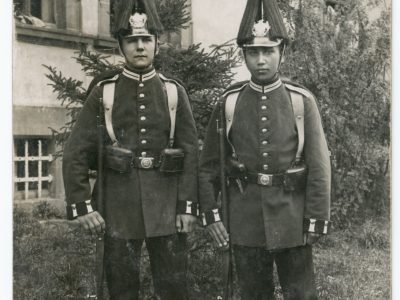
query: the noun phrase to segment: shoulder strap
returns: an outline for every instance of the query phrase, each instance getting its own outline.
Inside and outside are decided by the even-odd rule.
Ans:
[[[239,92],[233,92],[235,93],[228,94],[225,104],[225,109],[226,129],[226,133],[227,137],[228,137],[230,130],[232,126],[234,114],[235,109],[237,101],[239,94]]]
[[[290,94],[295,120],[298,136],[298,146],[296,154],[295,163],[299,162],[301,159],[302,154],[304,146],[304,138],[305,140],[304,133],[304,105],[303,98],[302,94],[290,90]]]
[[[166,81],[165,84],[166,89],[167,93],[168,107],[169,107],[170,119],[171,124],[170,129],[169,143],[169,147],[173,147],[174,143],[174,138],[176,122],[176,114],[178,99],[178,94],[176,85],[174,83]]]
[[[237,100],[241,90],[247,85],[247,81],[246,83],[234,89],[228,91],[223,94],[222,97],[226,97],[225,105],[225,109],[226,129],[226,133],[227,137],[228,137],[233,121],[235,108],[236,106]]]
[[[108,134],[113,144],[117,144],[118,142],[115,135],[112,124],[112,113],[114,98],[115,85],[115,81],[111,81],[104,84],[103,89],[103,103],[104,107],[105,123]]]
[[[225,114],[226,130],[226,134],[227,140],[231,146],[232,152],[233,157],[237,158],[237,155],[233,145],[230,140],[229,137],[229,133],[233,123],[235,109],[238,98],[241,90],[245,87],[247,83],[240,86],[240,87],[233,90],[229,91],[222,96],[226,96],[225,107]]]
[[[175,130],[176,122],[176,113],[178,102],[178,98],[177,83],[173,80],[167,78],[162,74],[160,72],[159,76],[163,81],[164,82],[167,94],[167,98],[169,110],[171,126],[170,125],[170,129],[169,144],[168,142],[169,147],[173,147],[174,143]]]

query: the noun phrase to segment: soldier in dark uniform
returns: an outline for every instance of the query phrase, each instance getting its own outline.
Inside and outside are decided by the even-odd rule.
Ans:
[[[238,34],[237,43],[242,48],[247,67],[251,74],[251,80],[234,85],[226,91],[211,117],[199,165],[200,205],[203,222],[218,246],[224,248],[231,242],[242,300],[274,299],[273,266],[275,261],[284,299],[317,299],[312,258],[312,244],[328,231],[330,223],[330,196],[331,176],[329,154],[315,98],[308,90],[294,83],[283,81],[278,74],[287,40],[287,36],[281,15],[274,0],[249,0]],[[225,140],[229,203],[229,234],[221,221],[222,217],[217,201],[219,165],[217,122],[219,118],[219,108],[223,110],[226,131]]]
[[[92,89],[83,107],[64,150],[63,169],[68,215],[71,220],[77,218],[82,225],[94,233],[105,231],[105,272],[111,299],[138,299],[140,285],[139,277],[141,249],[144,241],[149,253],[155,291],[161,299],[180,300],[188,299],[185,274],[186,270],[186,233],[193,230],[198,213],[197,194],[198,145],[196,129],[186,91],[180,84],[156,72],[153,66],[153,60],[158,51],[158,36],[162,29],[153,0],[139,1],[121,1],[115,12],[116,29],[115,34],[126,63],[123,70],[106,74]],[[96,182],[92,198],[88,175],[89,168],[95,168],[98,151],[97,117],[104,106],[107,131],[105,141],[103,183]],[[103,185],[104,213],[100,214],[96,209],[97,189],[99,183]],[[172,99],[176,100],[175,108]]]

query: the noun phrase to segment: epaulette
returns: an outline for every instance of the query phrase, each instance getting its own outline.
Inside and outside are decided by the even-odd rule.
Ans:
[[[179,79],[173,78],[168,77],[161,73],[158,73],[159,76],[161,80],[175,83],[176,85],[183,86],[183,85],[180,81]]]
[[[310,98],[315,99],[315,97],[308,89],[303,86],[299,84],[286,79],[282,79],[283,82],[286,88],[292,91],[299,93],[307,98]]]
[[[168,81],[174,83],[176,85],[183,87],[185,89],[186,93],[188,93],[186,87],[186,86],[180,79],[173,77],[167,76],[161,73],[157,73],[161,80],[164,81]]]
[[[163,81],[167,82],[171,82],[178,86],[182,87],[185,91],[188,96],[189,94],[185,84],[180,80],[176,78],[167,77],[163,74],[162,73],[158,73],[159,78]]]
[[[223,98],[232,93],[241,91],[248,83],[250,81],[242,81],[234,84],[229,87],[223,92],[222,97]]]
[[[95,77],[91,82],[87,90],[86,95],[88,96],[92,90],[95,86],[98,86],[108,81],[108,80],[112,80],[115,76],[120,74],[121,72],[122,74],[122,69],[111,69],[113,70],[108,70]]]
[[[101,86],[109,82],[111,82],[116,81],[121,73],[122,72],[116,72],[116,71],[114,72],[109,74],[109,76],[105,77],[97,82],[96,86]]]

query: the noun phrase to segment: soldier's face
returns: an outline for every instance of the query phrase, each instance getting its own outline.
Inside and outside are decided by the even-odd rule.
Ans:
[[[274,47],[250,47],[246,49],[244,53],[247,67],[252,75],[252,77],[260,83],[266,82],[272,79],[277,72],[279,67],[280,61],[280,55],[279,45]]]
[[[131,37],[127,39],[122,39],[122,50],[125,56],[126,62],[129,67],[136,69],[145,69],[152,65],[156,51],[156,40],[155,36],[145,36],[141,37]]]

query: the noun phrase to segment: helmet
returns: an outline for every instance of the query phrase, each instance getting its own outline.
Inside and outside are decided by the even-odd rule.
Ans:
[[[237,38],[237,43],[240,48],[257,47],[272,47],[280,45],[282,43],[287,44],[288,40],[288,36],[286,30],[282,17],[277,4],[275,0],[248,0],[244,14],[242,18]]]
[[[122,38],[140,37],[149,36],[157,36],[162,33],[163,27],[159,18],[154,0],[120,0],[115,3],[114,12],[115,12],[113,34],[119,40]]]

